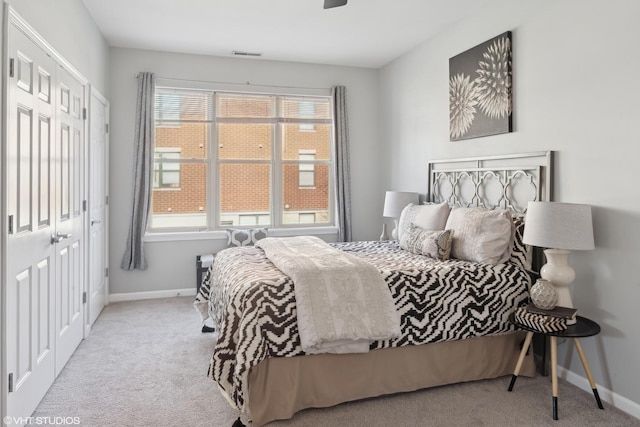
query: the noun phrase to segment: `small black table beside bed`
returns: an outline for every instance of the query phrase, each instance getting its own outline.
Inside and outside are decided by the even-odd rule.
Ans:
[[[597,323],[584,317],[576,316],[576,323],[568,326],[566,330],[551,332],[545,332],[531,328],[516,321],[514,313],[508,318],[513,324],[522,329],[528,331],[515,369],[509,386],[508,391],[512,391],[516,380],[520,371],[522,364],[530,346],[532,339],[534,333],[541,333],[550,339],[552,386],[553,414],[553,419],[558,421],[558,413],[557,400],[558,392],[557,369],[557,337],[572,338],[596,400],[597,404],[600,409],[604,409],[581,344],[579,338],[597,335],[601,329]]]

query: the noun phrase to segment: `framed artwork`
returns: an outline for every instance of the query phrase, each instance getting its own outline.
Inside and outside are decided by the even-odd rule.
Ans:
[[[449,59],[449,86],[450,140],[454,141],[504,133],[512,132],[512,55],[511,32],[506,32]]]

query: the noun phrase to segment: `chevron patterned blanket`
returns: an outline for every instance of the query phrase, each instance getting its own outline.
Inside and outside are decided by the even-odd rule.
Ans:
[[[331,245],[375,265],[389,287],[397,310],[401,319],[401,335],[393,339],[373,342],[370,349],[415,345],[506,333],[514,330],[507,317],[515,308],[526,303],[530,278],[525,269],[517,262],[490,265],[456,260],[438,261],[402,250],[395,241],[374,241],[370,242],[335,243]],[[239,247],[218,252],[214,264],[209,270],[194,304],[201,309],[206,305],[219,333],[207,375],[216,382],[223,394],[234,407],[245,413],[249,370],[268,357],[289,357],[303,355],[296,315],[296,304],[293,281],[272,264],[259,247]]]

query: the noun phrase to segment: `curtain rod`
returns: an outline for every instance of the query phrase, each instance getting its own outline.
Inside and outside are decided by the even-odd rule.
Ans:
[[[284,86],[280,85],[258,84],[253,84],[248,81],[243,83],[233,82],[214,81],[193,79],[175,78],[156,76],[154,78],[165,80],[181,81],[186,82],[204,83],[225,84],[235,85],[242,86],[255,86],[276,88],[283,89],[300,89],[323,90],[327,90],[331,88],[323,87],[304,87]],[[134,74],[134,78],[139,78],[139,73]]]

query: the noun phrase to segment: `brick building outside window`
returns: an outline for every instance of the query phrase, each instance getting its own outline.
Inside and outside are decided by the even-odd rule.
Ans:
[[[333,124],[330,97],[263,95],[157,87],[155,100],[156,128],[154,178],[150,231],[213,230],[227,227],[260,225],[273,227],[333,225],[332,204],[333,167],[332,132]]]

